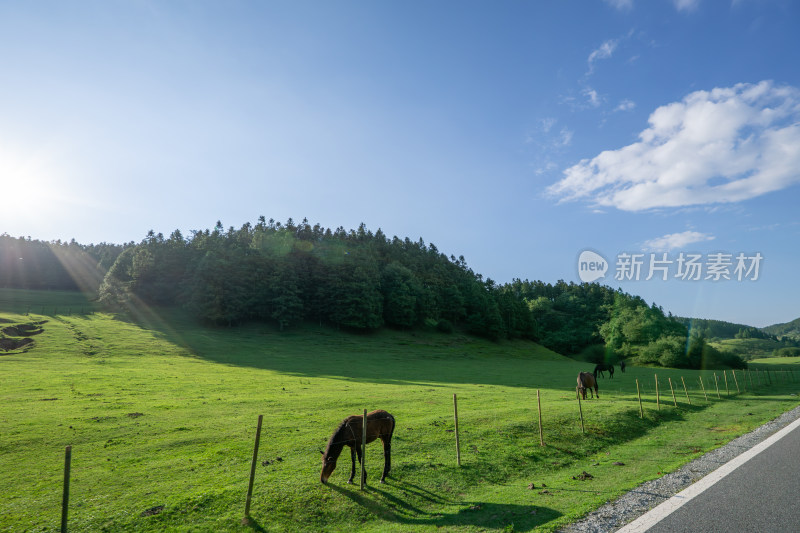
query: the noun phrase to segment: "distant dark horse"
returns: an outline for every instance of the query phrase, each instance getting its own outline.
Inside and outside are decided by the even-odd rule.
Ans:
[[[595,390],[592,394],[593,399],[595,395],[599,400],[599,395],[597,381],[594,375],[588,372],[580,372],[577,379],[576,395],[580,394],[585,401],[586,397],[586,390],[589,389],[591,393],[593,388]]]
[[[603,374],[604,371],[608,371],[612,379],[614,374],[614,369],[613,365],[601,363],[595,366],[593,374],[596,379],[599,372],[602,377],[606,377]]]
[[[623,373],[625,372],[626,365],[624,360],[621,360],[619,363],[620,368]]]
[[[361,464],[362,452],[361,448],[362,440],[363,415],[354,415],[346,418],[333,433],[322,456],[322,468],[320,479],[322,483],[326,483],[336,467],[336,462],[344,447],[349,445],[352,465],[348,483],[352,484],[355,475],[356,455]],[[390,470],[391,464],[391,440],[395,425],[395,420],[393,416],[384,410],[377,410],[367,414],[367,444],[379,438],[383,442],[384,454],[384,468],[379,482],[383,483]]]

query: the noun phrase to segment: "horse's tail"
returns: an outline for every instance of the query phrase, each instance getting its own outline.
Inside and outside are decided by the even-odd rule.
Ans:
[[[389,418],[391,419],[392,424],[389,436],[391,440],[391,438],[393,435],[396,423],[395,419],[393,415],[389,414]]]

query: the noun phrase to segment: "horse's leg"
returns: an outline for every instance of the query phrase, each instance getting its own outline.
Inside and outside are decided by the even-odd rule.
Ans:
[[[350,476],[347,482],[349,484],[353,484],[355,474],[356,454],[356,446],[351,446],[350,452],[351,458],[351,471]]]
[[[384,469],[382,475],[380,479],[380,483],[384,483],[385,479],[389,472],[391,467],[391,436],[382,438],[383,445],[384,451]]]
[[[354,446],[354,453],[362,470],[362,475],[366,480],[366,473],[364,468],[363,470],[362,453],[362,447],[360,443],[356,443]],[[353,466],[353,474],[355,471],[355,463]]]

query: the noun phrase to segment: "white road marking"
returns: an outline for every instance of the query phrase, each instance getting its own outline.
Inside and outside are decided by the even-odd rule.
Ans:
[[[674,496],[620,529],[616,533],[643,533],[665,518],[670,514],[696,497],[732,472],[798,427],[800,423],[800,419],[798,419],[747,451],[741,454]]]

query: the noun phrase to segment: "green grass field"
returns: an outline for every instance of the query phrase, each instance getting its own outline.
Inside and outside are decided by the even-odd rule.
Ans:
[[[750,360],[750,365],[754,368],[763,368],[763,365],[769,365],[771,368],[776,366],[785,369],[800,370],[800,357],[792,356],[794,357],[770,357]]]
[[[201,328],[177,312],[143,312],[134,323],[103,314],[37,314],[48,293],[27,295],[32,307],[0,307],[1,326],[44,321],[33,345],[0,355],[0,504],[0,531],[55,531],[59,528],[64,447],[73,445],[69,530],[76,531],[551,531],[646,480],[657,477],[798,405],[799,384],[786,377],[759,385],[757,375],[718,373],[719,399],[714,388],[714,373],[629,367],[628,373],[600,380],[600,399],[582,402],[586,433],[582,435],[575,392],[575,376],[586,366],[527,342],[492,343],[454,334],[384,331],[369,335],[353,335],[322,327],[307,327],[283,333],[263,325],[218,329]],[[383,462],[378,442],[367,446],[368,488],[345,484],[350,462],[346,452],[327,486],[319,483],[320,451],[342,418],[366,409],[388,409],[396,418],[392,473],[384,486],[376,483]],[[242,522],[257,416],[265,415],[249,526]],[[462,467],[457,467],[452,396],[457,393]],[[541,390],[545,447],[540,446],[536,391]],[[640,418],[635,379],[643,394],[644,418]],[[654,372],[658,373],[661,396],[656,408]],[[675,408],[668,378],[677,386]],[[689,405],[680,379],[684,376],[691,401]],[[701,374],[708,398],[700,389]]]
[[[782,343],[773,340],[765,339],[723,339],[709,343],[714,347],[720,350],[730,352],[736,354],[746,361],[759,358],[765,358],[770,356],[774,350],[784,347]]]

